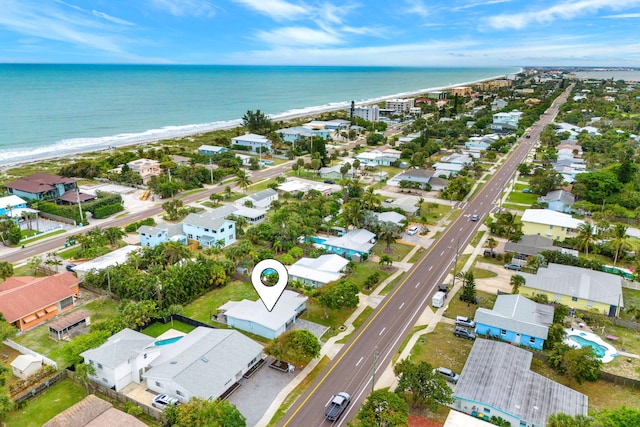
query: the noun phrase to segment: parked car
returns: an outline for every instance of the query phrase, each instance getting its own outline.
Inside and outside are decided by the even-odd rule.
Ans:
[[[335,184],[334,180],[328,179],[324,181],[324,183],[329,184]]]
[[[483,252],[483,254],[485,257],[489,257],[496,258],[497,254],[497,252],[489,249],[485,249]]]
[[[419,227],[417,226],[411,226],[407,231],[407,235],[413,236],[419,232]]]
[[[475,324],[476,325],[474,320],[464,316],[458,316],[457,315],[455,324],[458,326],[468,327],[471,328],[475,328]]]
[[[454,336],[462,338],[466,338],[470,340],[475,340],[476,336],[476,333],[463,327],[455,327],[454,332]]]
[[[509,270],[520,271],[522,270],[521,266],[518,264],[513,263],[509,263],[504,265],[504,268]]]
[[[440,284],[442,285],[439,285],[438,290],[439,292],[443,292],[446,296],[448,293],[448,285],[444,284]]]
[[[341,392],[333,397],[329,405],[326,409],[325,414],[325,418],[330,421],[336,421],[342,414],[350,402],[350,395],[345,392]]]
[[[76,267],[76,264],[74,264],[70,263],[65,266],[66,270],[70,272],[74,272],[74,267]]]
[[[443,376],[446,380],[454,384],[457,384],[459,377],[460,376],[450,369],[449,368],[439,367],[438,369],[437,367],[437,372]]]
[[[471,221],[477,221],[479,220],[479,216],[477,214],[473,214],[471,217]]]
[[[529,188],[525,188],[521,191],[524,193],[531,193],[531,190]]]
[[[159,409],[164,410],[167,406],[172,405],[177,405],[180,403],[177,399],[167,395],[168,394],[162,394],[155,396],[152,402],[152,406],[153,406]]]

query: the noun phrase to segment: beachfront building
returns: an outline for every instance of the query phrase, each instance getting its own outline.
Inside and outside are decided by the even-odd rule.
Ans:
[[[232,138],[232,147],[235,146],[246,147],[247,150],[258,153],[261,152],[266,153],[271,152],[271,141],[264,136],[250,133],[243,134],[245,135]]]
[[[526,209],[521,218],[522,226],[522,233],[525,235],[538,235],[547,237],[556,240],[563,240],[567,237],[569,233],[578,228],[584,221],[574,219],[571,215],[547,209]]]
[[[467,86],[457,86],[459,87],[455,87],[448,89],[449,94],[449,98],[453,97],[457,95],[460,96],[466,96],[471,94],[472,92],[472,88]]]
[[[160,162],[157,160],[142,158],[126,163],[130,170],[138,174],[142,179],[143,184],[147,184],[151,178],[151,177],[160,175],[162,171],[160,167]]]
[[[358,117],[370,122],[375,122],[379,121],[380,115],[380,109],[378,105],[371,105],[369,106],[354,106],[353,110],[349,109],[346,111],[353,111],[353,116],[354,118]]]
[[[392,110],[394,114],[402,115],[408,113],[410,109],[414,107],[414,98],[405,98],[403,99],[392,99],[386,101],[386,110]]]
[[[333,254],[326,254],[315,258],[309,258],[303,257],[292,265],[287,268],[288,275],[291,282],[298,281],[305,285],[317,288],[324,285],[338,280],[344,276],[344,273],[349,261],[339,255]]]
[[[206,145],[201,145],[198,149],[198,153],[202,155],[206,155],[211,156],[224,153],[229,151],[227,147],[208,145],[204,144]]]
[[[73,193],[74,200],[77,193],[77,183],[80,179],[59,176],[41,172],[38,172],[26,177],[4,184],[9,194],[31,201],[49,199],[57,200],[67,192]]]
[[[11,196],[0,197],[0,217],[4,217],[17,218],[21,217],[23,212],[28,211],[37,212],[37,211],[27,208],[27,202],[23,199],[15,195],[9,195]]]
[[[589,311],[595,310],[608,316],[617,316],[624,305],[622,293],[622,281],[619,275],[572,266],[549,263],[547,267],[540,267],[535,275],[523,272],[517,273],[525,278],[525,285],[521,286],[520,291],[521,295],[534,297],[539,294],[547,295],[549,301],[557,301],[571,308]]]

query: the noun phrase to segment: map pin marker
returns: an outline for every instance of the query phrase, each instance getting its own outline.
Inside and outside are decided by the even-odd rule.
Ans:
[[[254,288],[268,311],[271,312],[287,286],[288,280],[288,273],[284,265],[275,259],[267,259],[259,262],[254,268],[251,275],[251,281]],[[270,270],[275,271],[278,275],[278,282],[270,286],[264,284],[262,280],[262,275]]]

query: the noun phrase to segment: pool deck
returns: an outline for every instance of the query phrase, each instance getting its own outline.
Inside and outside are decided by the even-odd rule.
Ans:
[[[607,363],[613,360],[613,358],[619,355],[617,350],[610,344],[601,339],[599,336],[593,333],[585,331],[581,329],[575,329],[566,329],[567,337],[564,342],[568,345],[575,348],[581,348],[581,346],[575,342],[569,339],[570,336],[578,336],[583,338],[605,348],[605,354],[601,359],[603,363]]]
[[[155,339],[157,341],[169,339],[177,337],[184,337],[186,334],[180,331],[173,329],[169,329]]]

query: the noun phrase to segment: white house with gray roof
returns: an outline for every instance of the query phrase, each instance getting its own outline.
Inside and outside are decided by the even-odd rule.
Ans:
[[[250,133],[245,134],[237,137],[232,138],[232,146],[237,145],[247,147],[249,151],[256,152],[271,152],[271,141],[264,136]]]
[[[229,215],[223,215],[223,211],[214,210],[203,214],[190,213],[182,222],[183,231],[188,239],[198,241],[204,247],[216,247],[221,242],[222,247],[226,247],[236,241],[236,231],[235,222],[226,218]]]
[[[493,309],[478,308],[475,315],[476,333],[497,338],[514,344],[542,350],[544,342],[548,336],[548,330],[553,320],[554,310],[553,306],[537,303],[528,299],[521,295],[498,295]]]
[[[192,397],[198,397],[202,399],[217,399],[238,382],[246,372],[263,359],[263,346],[240,333],[232,330],[198,327],[174,343],[161,346],[162,350],[161,354],[143,375],[147,382],[147,387],[154,392],[167,394],[176,398],[182,402],[186,402]]]
[[[379,222],[389,222],[398,226],[402,227],[406,224],[407,220],[406,216],[394,211],[388,211],[386,212],[373,212],[377,218]]]
[[[268,210],[273,202],[278,200],[278,192],[275,190],[270,188],[246,196],[236,201],[236,206],[245,206],[246,202],[250,202],[251,206],[250,207],[261,209]]]
[[[349,261],[339,255],[333,254],[326,254],[315,258],[302,258],[292,265],[287,268],[290,281],[298,281],[306,285],[317,288],[331,282],[337,281],[344,276],[344,272]]]
[[[285,332],[289,326],[293,324],[298,316],[305,310],[308,297],[293,291],[285,290],[282,294],[273,308],[272,311],[268,311],[262,301],[243,300],[239,301],[230,301],[219,307],[221,314],[218,315],[218,320],[224,320],[229,326],[271,339],[275,338]]]
[[[530,370],[533,355],[530,351],[502,342],[477,338],[474,343],[453,393],[454,402],[451,406],[455,409],[475,417],[487,420],[494,416],[502,418],[515,427],[545,427],[550,415],[561,412],[571,416],[580,415],[587,415],[588,403],[587,396]]]
[[[140,245],[144,247],[148,247],[152,248],[161,243],[172,241],[177,241],[185,245],[187,244],[187,240],[183,233],[182,224],[178,223],[179,224],[165,224],[154,226],[148,226],[144,225],[138,228],[137,232],[138,232],[140,240]]]
[[[80,354],[84,361],[95,369],[95,375],[89,376],[92,380],[117,391],[121,390],[132,382],[139,383],[143,381],[141,373],[149,367],[153,360],[160,356],[161,347],[153,346],[154,338],[127,328],[112,336],[100,347],[88,350]]]

